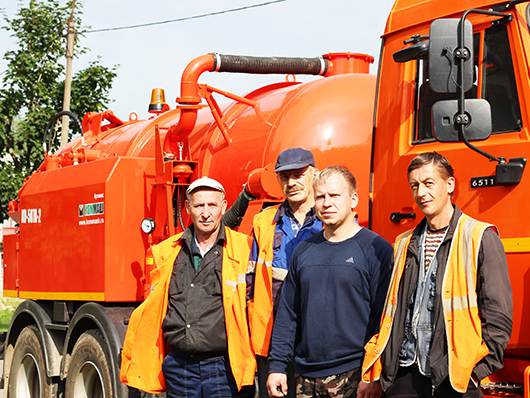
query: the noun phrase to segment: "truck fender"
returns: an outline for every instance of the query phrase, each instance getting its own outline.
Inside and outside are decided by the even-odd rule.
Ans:
[[[54,330],[47,330],[46,325],[51,324],[52,314],[52,303],[29,300],[24,300],[16,309],[10,322],[6,339],[6,347],[4,361],[4,370],[3,379],[6,380],[9,376],[13,354],[15,344],[19,335],[24,328],[29,325],[36,325],[42,337],[44,356],[46,360],[46,372],[49,377],[60,376],[61,354],[63,343],[64,333]]]
[[[120,306],[114,303],[107,305],[101,303],[89,302],[84,304],[75,312],[66,335],[63,354],[65,359],[69,357],[77,340],[85,331],[96,328],[100,330],[105,340],[110,356],[110,361],[109,368],[112,375],[113,389],[117,394],[117,396],[126,396],[127,387],[119,382],[119,375],[121,363],[121,350],[125,336],[128,320],[135,306]],[[62,365],[61,372],[61,379],[65,379],[68,375],[69,361],[65,360]]]

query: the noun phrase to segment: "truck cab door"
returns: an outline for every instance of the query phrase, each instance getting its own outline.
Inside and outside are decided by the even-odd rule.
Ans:
[[[414,203],[408,184],[406,170],[411,160],[420,153],[436,151],[447,157],[456,169],[458,186],[455,193],[455,203],[464,210],[471,208],[475,214],[493,214],[494,197],[505,196],[506,192],[500,190],[493,195],[475,190],[481,187],[490,187],[496,191],[498,185],[512,185],[521,180],[526,160],[519,144],[526,144],[526,140],[521,141],[523,125],[520,101],[521,83],[518,83],[514,61],[520,59],[518,54],[522,49],[519,43],[514,43],[515,24],[509,24],[510,19],[504,18],[493,24],[492,17],[482,17],[466,23],[466,45],[469,52],[464,71],[457,66],[456,54],[460,19],[445,19],[434,21],[428,35],[415,34],[415,44],[393,54],[393,61],[383,52],[372,164],[372,228],[392,242],[396,235],[415,225],[423,216]],[[463,98],[468,119],[465,132],[467,140],[478,146],[481,152],[495,154],[488,158],[481,156],[466,146],[456,121]],[[392,101],[384,99],[386,93],[392,93]],[[459,77],[462,71],[465,76],[464,85]],[[500,161],[496,168],[490,160]],[[514,167],[517,175],[515,180],[512,175]]]

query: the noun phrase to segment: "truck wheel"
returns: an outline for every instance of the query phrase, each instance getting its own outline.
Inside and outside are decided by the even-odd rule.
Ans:
[[[13,357],[9,379],[8,392],[9,398],[41,398],[39,397],[47,398],[52,396],[53,383],[49,377],[47,377],[43,350],[41,342],[41,336],[39,331],[36,326],[31,325],[24,328],[17,339],[14,350]]]
[[[96,329],[92,329],[82,334],[76,343],[73,349],[66,379],[65,390],[65,398],[108,398],[112,397],[112,389],[111,376],[108,357],[105,346],[104,339],[100,331]]]

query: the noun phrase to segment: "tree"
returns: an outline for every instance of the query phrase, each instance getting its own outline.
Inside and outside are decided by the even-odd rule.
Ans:
[[[24,179],[37,169],[44,159],[43,140],[44,131],[49,121],[62,107],[65,73],[64,60],[66,45],[66,27],[71,11],[71,3],[61,5],[60,0],[31,0],[27,7],[21,7],[15,17],[11,19],[3,12],[5,23],[4,29],[10,31],[17,41],[18,49],[5,52],[4,57],[8,62],[8,68],[3,79],[0,95],[0,220],[7,219],[7,203],[16,197]],[[117,66],[110,68],[101,65],[99,57],[85,69],[75,74],[72,81],[71,111],[80,116],[89,111],[100,111],[105,109],[110,101],[109,94],[116,71]],[[81,32],[80,5],[77,1],[75,13],[76,32]],[[85,48],[79,49],[77,43],[82,34],[78,33],[76,39],[77,53],[86,52]],[[57,150],[59,143],[59,136],[53,143],[53,148]]]

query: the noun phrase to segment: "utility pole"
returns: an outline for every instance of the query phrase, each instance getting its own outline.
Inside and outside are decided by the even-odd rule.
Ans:
[[[72,74],[72,67],[74,47],[75,31],[74,12],[75,0],[72,0],[72,8],[70,18],[68,22],[67,44],[66,59],[66,72],[64,92],[63,103],[63,111],[70,111],[71,86]],[[61,148],[65,146],[68,142],[69,120],[69,116],[62,116],[61,143]]]

